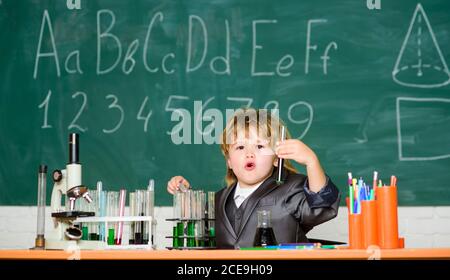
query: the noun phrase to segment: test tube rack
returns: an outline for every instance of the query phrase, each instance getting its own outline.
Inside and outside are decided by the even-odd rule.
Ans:
[[[200,219],[192,219],[172,218],[165,221],[176,222],[176,225],[173,230],[173,235],[167,236],[165,237],[172,239],[172,244],[176,243],[175,239],[177,239],[180,244],[176,246],[171,246],[165,247],[170,250],[174,249],[179,250],[201,250],[216,249],[215,242],[215,235],[211,236],[210,233],[210,229],[215,227],[208,227],[208,224],[215,221],[215,219],[204,218]],[[198,222],[204,222],[204,228],[208,234],[204,233],[205,234],[189,234],[189,230],[190,224],[200,223]],[[178,232],[180,231],[184,232],[181,234]]]
[[[124,222],[124,229],[129,226],[131,222],[149,222],[150,225],[156,226],[156,220],[153,219],[152,216],[121,216],[110,217],[107,216],[103,217],[84,217],[78,218],[72,222],[75,224],[80,223],[104,223],[104,228],[108,229],[108,224],[111,223]],[[153,244],[150,237],[147,244],[132,244],[110,245],[107,242],[109,236],[108,230],[105,230],[105,240],[100,241],[82,240],[78,241],[77,245],[82,249],[100,249],[98,250],[107,249],[117,250],[136,249],[144,249],[148,250],[155,249],[155,244]],[[152,233],[153,226],[149,226],[149,236],[152,236],[153,232]],[[122,240],[126,240],[124,237]]]

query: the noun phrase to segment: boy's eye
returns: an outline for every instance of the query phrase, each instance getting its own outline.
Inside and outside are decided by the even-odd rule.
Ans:
[[[263,149],[264,147],[264,145],[257,145],[258,149]]]
[[[244,148],[244,146],[242,145],[240,145],[236,147],[236,150],[243,150]]]

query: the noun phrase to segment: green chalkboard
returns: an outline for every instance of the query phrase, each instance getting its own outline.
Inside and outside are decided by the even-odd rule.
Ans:
[[[151,177],[156,181],[156,205],[171,205],[171,196],[166,193],[166,182],[172,175],[183,174],[198,189],[217,190],[223,186],[225,164],[218,145],[206,142],[208,133],[214,136],[210,121],[199,113],[214,109],[225,115],[226,110],[250,105],[259,108],[277,108],[294,136],[301,139],[316,151],[325,169],[344,192],[348,170],[369,180],[375,169],[386,182],[393,173],[398,176],[400,205],[450,205],[450,76],[447,64],[450,60],[450,3],[445,0],[416,1],[316,0],[294,1],[251,0],[247,1],[210,0],[162,1],[80,0],[80,8],[69,9],[65,1],[49,1],[1,0],[0,5],[0,205],[32,205],[36,204],[38,164],[45,163],[51,170],[65,167],[68,159],[68,136],[72,131],[80,134],[80,159],[83,166],[83,183],[92,187],[100,179],[109,190],[144,188]],[[183,143],[173,138],[183,121],[175,111],[189,113],[183,119],[200,128],[181,133]],[[48,175],[48,199],[52,184]]]

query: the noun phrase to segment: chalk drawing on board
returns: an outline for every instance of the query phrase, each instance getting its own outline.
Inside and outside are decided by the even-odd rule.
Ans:
[[[393,70],[392,75],[395,82],[404,86],[422,88],[433,88],[445,86],[450,83],[450,73],[437,41],[429,20],[420,2],[416,8],[411,21],[405,38],[402,45]]]
[[[396,102],[396,111],[397,133],[398,153],[398,157],[400,161],[425,161],[438,160],[448,158],[450,158],[450,153],[443,153],[439,155],[427,156],[422,155],[418,156],[404,156],[404,149],[403,144],[409,141],[405,132],[402,133],[402,122],[401,103],[414,102],[428,103],[428,104],[436,106],[436,104],[442,103],[443,106],[450,106],[450,99],[440,98],[421,98],[401,97],[397,97]],[[412,122],[417,122],[417,117],[415,120],[411,118],[411,115],[406,112],[403,118],[405,119],[404,126],[406,126],[408,119],[410,123]],[[430,135],[430,138],[442,137],[443,136],[437,135]],[[432,107],[424,105],[423,108],[425,110]],[[443,133],[448,133],[448,129],[444,129]],[[410,147],[419,144],[413,143],[412,145],[410,142]],[[428,127],[423,127],[423,129],[427,129]],[[418,131],[414,132],[417,133]]]
[[[363,121],[358,128],[357,133],[357,137],[352,138],[359,144],[367,143],[369,141],[367,131],[369,130],[369,126],[372,122],[373,116],[382,110],[384,105],[383,100],[371,104],[374,104],[371,108],[369,112],[366,116]]]

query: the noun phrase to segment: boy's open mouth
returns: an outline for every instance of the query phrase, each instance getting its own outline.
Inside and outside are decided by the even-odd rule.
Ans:
[[[253,170],[255,167],[255,163],[251,162],[249,162],[245,164],[245,169],[249,171]]]

